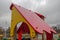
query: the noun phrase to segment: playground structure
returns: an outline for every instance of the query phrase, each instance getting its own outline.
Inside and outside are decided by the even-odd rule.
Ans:
[[[37,34],[41,34],[42,36],[42,40],[44,40],[44,31],[46,34],[46,40],[52,40],[53,38],[53,33],[56,33],[56,31],[51,28],[48,24],[44,22],[44,18],[46,18],[44,16],[32,11],[26,9],[22,7],[15,4],[12,4],[10,7],[10,8],[12,12],[11,22],[10,35],[12,39],[10,40],[16,40],[14,39],[15,33],[15,31],[17,31],[18,36],[18,40],[22,40],[22,34],[29,34],[30,38],[30,40],[36,40],[37,36]],[[17,26],[17,24],[21,23],[19,22],[22,22],[22,26],[21,24],[17,30],[16,30]]]

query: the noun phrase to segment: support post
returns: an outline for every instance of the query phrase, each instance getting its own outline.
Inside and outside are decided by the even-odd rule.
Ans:
[[[44,32],[42,35],[42,40],[44,40]]]
[[[22,40],[22,29],[18,34],[18,40]]]
[[[51,32],[52,33],[47,33],[46,31],[46,40],[53,40],[53,33]]]

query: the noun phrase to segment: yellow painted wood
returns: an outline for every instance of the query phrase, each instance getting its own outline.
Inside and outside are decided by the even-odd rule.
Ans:
[[[14,36],[14,30],[17,24],[21,22],[25,22],[28,26],[30,31],[30,35],[31,37],[35,37],[36,36],[35,31],[31,26],[22,16],[16,9],[15,7],[12,7],[12,12],[11,23],[10,34],[10,36]]]

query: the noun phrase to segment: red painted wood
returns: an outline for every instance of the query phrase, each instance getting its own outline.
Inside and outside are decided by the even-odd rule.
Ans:
[[[46,40],[53,40],[53,33],[49,34],[50,33],[46,33]]]
[[[30,32],[28,27],[26,23],[22,23],[22,24],[17,31],[18,35],[18,40],[21,40],[22,38],[22,34],[27,33],[29,33]]]
[[[26,33],[30,33],[30,31],[27,24],[26,23],[22,23],[18,30],[17,31],[18,34],[20,31],[21,29],[23,34]]]
[[[40,18],[44,20],[45,17],[44,16],[40,14],[35,12]]]
[[[18,34],[18,40],[22,40],[22,30],[20,30],[20,32]]]

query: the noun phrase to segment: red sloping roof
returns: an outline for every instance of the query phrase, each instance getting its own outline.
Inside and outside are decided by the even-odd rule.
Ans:
[[[32,27],[33,29],[34,27],[34,31],[35,30],[39,33],[43,33],[43,31],[45,31],[49,33],[51,33],[51,31],[55,33],[57,33],[52,29],[51,29],[49,25],[42,20],[37,14],[36,16],[36,13],[28,10],[15,4],[12,5],[21,13],[21,14],[25,19]],[[11,7],[12,9],[12,6]]]

